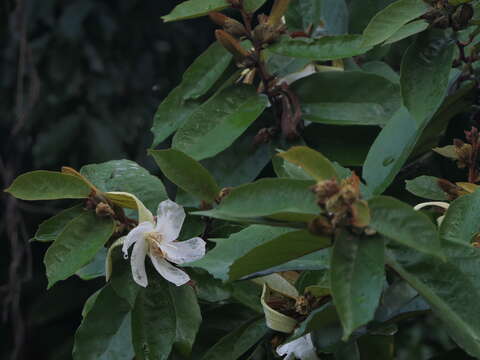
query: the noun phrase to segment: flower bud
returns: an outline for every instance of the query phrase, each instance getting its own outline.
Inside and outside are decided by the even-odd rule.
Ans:
[[[226,49],[233,55],[237,63],[242,63],[250,55],[248,51],[243,48],[238,40],[224,30],[216,30],[215,35],[217,39],[222,45]]]

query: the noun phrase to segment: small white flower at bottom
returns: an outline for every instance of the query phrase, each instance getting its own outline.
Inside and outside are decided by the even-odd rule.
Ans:
[[[147,254],[158,273],[167,280],[178,286],[182,285],[188,282],[190,278],[187,273],[171,264],[171,263],[180,264],[197,260],[203,257],[205,253],[205,242],[202,238],[197,237],[184,241],[175,241],[179,236],[185,217],[185,212],[183,207],[170,200],[167,200],[160,203],[158,209],[156,223],[147,222],[143,222],[129,232],[125,239],[122,249],[125,256],[128,257],[128,249],[134,244],[131,256],[131,263],[133,279],[141,286],[146,287],[148,283],[145,267],[145,261]]]
[[[286,355],[285,360],[293,360],[297,359],[302,360],[319,360],[314,346],[310,334],[308,334],[295,340],[277,347],[276,351],[278,355],[282,356]]]

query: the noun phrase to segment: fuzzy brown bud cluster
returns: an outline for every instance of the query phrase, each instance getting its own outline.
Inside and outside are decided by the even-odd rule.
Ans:
[[[474,10],[471,4],[466,3],[458,5],[453,5],[441,0],[430,1],[433,9],[422,17],[435,27],[445,29],[450,27],[456,31],[464,29],[469,26],[470,21],[474,14]]]
[[[239,38],[246,35],[246,30],[243,24],[238,21],[223,14],[219,12],[210,12],[209,15],[210,19],[216,24],[222,27],[224,31],[235,37]]]
[[[258,24],[253,31],[253,36],[254,40],[263,45],[272,43],[277,40],[280,36],[286,29],[283,23],[271,19],[275,19],[272,12],[271,16],[262,15],[264,14],[258,16]]]
[[[324,209],[331,223],[330,229],[326,218],[318,217],[309,225],[317,230],[321,228],[323,233],[331,233],[334,227],[341,226],[351,226],[361,228],[366,227],[369,223],[370,219],[368,206],[366,202],[361,199],[360,188],[360,179],[354,173],[352,176],[339,182],[335,179],[321,181],[314,186],[312,190],[316,195],[318,205]]]

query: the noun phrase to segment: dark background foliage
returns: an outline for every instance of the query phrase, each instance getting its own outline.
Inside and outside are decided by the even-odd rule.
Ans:
[[[150,126],[157,105],[179,81],[184,70],[212,41],[212,25],[205,19],[168,24],[162,22],[159,16],[168,13],[180,0],[1,0],[0,100],[0,173],[3,189],[16,175],[35,168],[58,170],[64,164],[78,169],[85,164],[115,159],[128,158],[146,165],[146,149],[151,143]],[[80,313],[84,300],[101,284],[73,279],[63,282],[47,292],[42,258],[47,246],[39,243],[27,244],[39,222],[53,214],[61,204],[35,205],[17,202],[2,193],[0,272],[0,298],[2,313],[0,332],[0,358],[7,359],[12,355],[19,359],[71,359],[72,336],[80,321]]]

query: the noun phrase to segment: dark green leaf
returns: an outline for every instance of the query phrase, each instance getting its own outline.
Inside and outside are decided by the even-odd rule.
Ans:
[[[378,75],[383,77],[393,83],[398,84],[400,83],[400,77],[387,63],[380,61],[372,61],[362,64],[362,70],[367,72]]]
[[[427,3],[422,0],[398,0],[379,12],[373,17],[363,33],[363,39],[364,46],[374,46],[388,39],[393,35],[407,23],[422,15],[427,12],[430,8]]]
[[[336,310],[332,303],[329,303],[319,308],[312,311],[307,318],[300,325],[295,331],[289,341],[300,337],[313,331],[318,330],[325,334],[324,343],[320,346],[316,346],[318,350],[331,351],[329,344],[326,343],[334,339],[331,344],[340,342],[341,338],[342,330],[338,315]]]
[[[436,315],[443,321],[450,335],[459,345],[476,358],[480,357],[480,310],[478,306],[478,299],[480,295],[480,281],[478,267],[479,250],[469,245],[455,242],[444,241],[444,249],[447,257],[446,261],[403,247],[395,247],[389,253],[386,261],[394,270],[412,286],[428,301]]]
[[[194,112],[190,116],[182,127],[178,130],[173,139],[172,147],[184,152],[197,160],[203,159],[214,156],[222,151],[232,144],[260,115],[266,107],[268,102],[266,97],[257,93],[254,87],[243,85],[233,85],[221,91],[202,105]]]
[[[360,355],[362,359],[374,358],[380,360],[394,360],[394,336],[376,335],[368,335],[362,337],[358,340],[358,344],[360,352]]]
[[[385,125],[401,106],[400,90],[398,86],[381,76],[357,71],[349,72],[331,71],[333,72],[321,72],[295,82],[293,88],[301,101],[304,119],[310,121],[336,125]],[[318,91],[318,89],[328,89],[328,91]]]
[[[105,248],[101,248],[92,261],[82,268],[76,272],[76,275],[83,280],[89,280],[100,277],[105,276],[105,262],[107,254],[107,250]]]
[[[417,20],[404,25],[398,31],[385,41],[385,45],[393,43],[399,41],[416,34],[421,32],[425,30],[429,27],[429,23],[424,20]]]
[[[115,191],[132,193],[142,201],[149,210],[156,213],[157,208],[159,203],[168,198],[163,183],[156,177],[152,175],[145,169],[141,167],[135,162],[128,160],[114,160],[103,163],[83,166],[80,172],[102,191],[106,192]]]
[[[421,176],[411,180],[406,180],[406,189],[411,193],[419,197],[434,200],[447,200],[448,198],[447,194],[442,190],[438,184],[438,178],[430,176]]]
[[[288,151],[280,153],[278,156],[300,167],[313,178],[318,181],[331,179],[334,178],[339,178],[332,163],[320,153],[314,150],[304,146],[297,146],[289,149]]]
[[[99,291],[97,296],[86,304],[89,308],[85,313],[83,320],[75,335],[75,343],[73,351],[73,360],[131,360],[134,356],[133,347],[131,341],[131,334],[130,323],[131,321],[129,304],[118,296],[110,286],[107,285]]]
[[[433,29],[425,32],[418,36],[417,40],[410,46],[404,56],[401,66],[401,89],[404,103],[421,128],[427,123],[440,106],[445,98],[454,52],[454,45],[452,41],[444,31],[437,30]]]
[[[350,1],[349,8],[350,18],[350,22],[349,29],[351,33],[362,33],[365,28],[373,17],[381,10],[396,0],[366,0],[362,1]]]
[[[182,125],[189,116],[203,102],[199,98],[206,94],[227,70],[232,60],[232,55],[217,42],[209,47],[205,52],[200,55],[184,73],[181,84],[176,87],[160,105],[155,114],[152,130],[154,137],[152,148],[156,146],[163,141]]]
[[[310,60],[323,61],[347,58],[363,54],[367,52],[372,47],[362,46],[362,37],[358,35],[339,35],[335,36],[325,36],[317,39],[305,38],[295,38],[283,37],[276,43],[269,48],[269,50],[280,55],[289,56],[297,58],[305,58]]]
[[[253,320],[248,322],[224,337],[209,350],[202,358],[202,360],[236,360],[251,348],[267,333],[268,329],[265,324],[265,321],[262,317],[261,319]]]
[[[315,183],[311,181],[288,179],[275,179],[265,178],[250,184],[243,185],[233,189],[231,191],[216,208],[209,211],[198,212],[194,213],[212,217],[229,220],[233,218],[246,220],[258,217],[267,217],[276,220],[306,222],[310,221],[320,210],[316,204],[315,197],[309,188]]]
[[[184,190],[200,199],[212,204],[219,193],[220,189],[211,175],[204,167],[192,158],[180,151],[172,149],[166,150],[152,150],[149,152],[167,178],[175,184]]]
[[[190,286],[182,286],[178,287],[159,277],[151,275],[150,285],[139,293],[132,316],[133,341],[136,355],[139,360],[146,359],[164,360],[168,359],[173,346],[184,356],[189,356],[194,341],[201,321],[201,315],[194,291]]]
[[[331,260],[330,271],[330,286],[334,302],[344,329],[343,339],[347,340],[355,329],[366,324],[373,319],[382,291],[385,279],[384,262],[384,242],[381,236],[367,236],[359,237],[344,231],[335,239]]]
[[[67,225],[47,251],[45,255],[44,261],[46,268],[49,288],[54,285],[57,281],[66,279],[91,261],[113,233],[115,225],[111,218],[99,218],[92,212],[86,212],[68,223]]]
[[[205,269],[216,278],[228,281],[230,268],[234,264],[236,260],[242,257],[250,252],[258,246],[269,242],[281,235],[289,233],[293,229],[258,225],[253,225],[241,231],[232,235],[227,239],[220,240],[215,248],[211,250],[201,259],[188,264],[187,266],[197,267]]]
[[[262,243],[244,255],[236,259],[230,267],[229,276],[229,280],[235,280],[258,271],[270,268],[304,256],[324,248],[330,246],[331,240],[327,237],[321,237],[310,234],[309,231],[301,230],[283,234],[269,241]]]
[[[78,216],[85,212],[83,205],[79,204],[73,207],[62,211],[56,215],[41,223],[36,233],[35,232],[34,240],[42,242],[50,242],[55,240],[69,222]]]
[[[90,188],[87,184],[77,177],[63,173],[50,171],[39,170],[23,174],[16,178],[9,188],[4,190],[19,199],[26,200],[42,200],[69,199],[79,199],[88,197],[91,192]]]
[[[436,256],[443,257],[441,245],[436,226],[430,220],[426,215],[416,211],[409,205],[394,198],[384,196],[380,196],[368,200],[371,216],[370,226],[381,234],[399,243],[421,252]]]
[[[462,196],[451,203],[440,228],[440,237],[442,241],[446,240],[466,244],[470,244],[474,238],[480,231],[480,223],[479,219],[480,209],[480,191],[473,192],[475,193]]]

